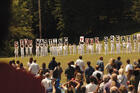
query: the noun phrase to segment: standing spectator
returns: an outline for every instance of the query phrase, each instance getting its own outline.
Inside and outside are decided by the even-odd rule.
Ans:
[[[105,67],[105,68],[107,71],[108,74],[110,70],[113,69],[113,65],[114,65],[112,57],[109,61],[109,62]]]
[[[104,75],[103,77],[103,81],[100,85],[98,91],[98,93],[104,93],[104,87],[106,83],[110,80],[110,77],[108,75]]]
[[[86,93],[94,93],[96,91],[97,87],[96,83],[95,85],[96,79],[94,76],[91,76],[90,79],[90,83],[86,85]]]
[[[87,84],[90,83],[89,78],[95,70],[90,64],[92,63],[89,61],[87,63],[88,67],[86,68],[85,73],[86,82]]]
[[[120,69],[122,64],[121,60],[121,56],[120,58],[119,56],[115,62],[117,69],[118,71]]]
[[[61,81],[61,75],[63,71],[62,66],[61,68],[61,63],[59,61],[57,65],[58,75],[58,77]]]
[[[32,74],[37,75],[39,71],[39,66],[36,62],[36,60],[34,60],[34,61],[29,68],[29,70]]]
[[[42,73],[44,76],[46,72],[49,72],[49,69],[46,68],[46,63],[42,63]]]
[[[104,66],[103,57],[99,57],[101,58],[98,60],[96,65],[100,66],[99,67],[99,71],[105,72],[104,71]]]
[[[129,80],[131,76],[133,69],[132,63],[131,65],[130,63],[130,59],[129,59],[125,62],[127,62],[126,69],[125,67],[125,71],[127,74],[127,79]]]
[[[45,75],[45,79],[42,80],[41,83],[44,87],[46,92],[47,93],[52,93],[53,90],[52,81],[50,78],[50,73],[47,72]]]
[[[31,56],[28,63],[27,64],[28,69],[29,68],[33,62],[33,58]]]
[[[138,62],[136,66],[138,68],[140,68],[140,59],[138,59]]]
[[[117,74],[112,74],[111,78],[108,83],[105,84],[104,88],[104,92],[107,93],[111,93],[110,90],[113,85],[115,85],[118,89],[120,86],[120,84],[117,80]],[[114,83],[116,84],[113,84]],[[115,93],[116,93],[116,92],[115,91]]]
[[[82,56],[79,56],[79,60],[78,58],[75,63],[77,67],[78,66],[79,66],[81,71],[84,72],[85,68],[84,61],[82,60]]]
[[[71,62],[68,63],[68,67],[65,71],[65,74],[67,78],[67,81],[72,80],[70,79],[74,78],[75,68],[71,66]]]
[[[55,57],[53,57],[51,62],[50,62],[48,66],[49,70],[55,70],[53,69],[57,66],[57,62],[55,61]]]
[[[122,68],[120,69],[119,70],[119,75],[117,76],[118,78],[118,82],[126,87],[127,87],[127,78],[124,74],[124,70]]]
[[[96,66],[96,70],[93,72],[92,77],[93,75],[96,79],[100,73],[100,79],[104,78],[103,77],[103,73],[99,70],[99,66],[97,64]]]

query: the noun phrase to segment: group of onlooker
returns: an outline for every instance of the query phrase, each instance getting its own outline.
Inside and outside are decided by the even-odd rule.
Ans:
[[[132,64],[131,63],[130,59],[125,60],[127,64],[128,65],[124,66],[124,62],[121,61],[121,57],[116,58],[118,59],[110,58],[109,62],[105,65],[104,64],[104,58],[102,57],[100,57],[95,66],[95,67],[92,66],[90,61],[87,62],[87,66],[86,68],[85,63],[83,60],[82,56],[79,56],[79,57],[75,62],[73,61],[68,62],[68,66],[65,70],[63,68],[62,70],[61,63],[56,61],[54,56],[48,65],[48,69],[45,62],[43,63],[41,69],[37,63],[37,61],[32,58],[30,58],[28,63],[27,64],[28,68],[26,68],[22,65],[24,64],[19,62],[21,61],[16,61],[16,62],[13,60],[9,62],[10,65],[18,70],[20,69],[21,70],[30,72],[41,84],[43,86],[46,93],[140,93],[140,59],[139,59]],[[61,82],[62,79],[64,79],[64,75],[62,78],[61,75],[63,71],[64,70],[65,77],[67,78],[67,81],[64,83]]]

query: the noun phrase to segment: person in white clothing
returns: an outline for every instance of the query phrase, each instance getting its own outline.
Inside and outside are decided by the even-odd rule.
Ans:
[[[86,85],[86,93],[92,93],[96,92],[97,88],[97,85],[95,83],[96,78],[93,76],[91,76],[90,79],[90,83]]]
[[[29,70],[32,74],[37,75],[39,71],[39,66],[36,62],[36,60],[34,60],[34,62],[30,65]]]
[[[36,44],[36,57],[39,57],[40,53],[40,48],[39,44]]]
[[[133,66],[134,65],[130,64],[130,60],[128,58],[126,68],[125,67],[125,72],[128,72],[129,70],[133,70]]]
[[[52,81],[50,78],[50,73],[47,72],[45,75],[45,79],[42,80],[41,83],[44,87],[46,92],[48,93],[52,93],[53,89],[52,91],[53,88]]]
[[[73,54],[76,54],[77,47],[76,44],[73,44]]]
[[[103,79],[103,72],[99,71],[99,67],[100,66],[96,65],[96,69],[92,74],[92,76],[95,76],[93,77],[98,78],[97,75],[98,74],[100,74],[100,79]]]
[[[21,54],[21,58],[25,57],[24,56],[24,46],[22,44],[20,48],[21,48],[21,52],[20,50]]]
[[[79,56],[79,59],[76,60],[75,65],[80,67],[80,70],[83,71],[85,70],[85,65],[83,59],[82,61],[82,56]]]

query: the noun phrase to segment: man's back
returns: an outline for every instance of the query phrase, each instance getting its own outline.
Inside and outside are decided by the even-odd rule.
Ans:
[[[55,70],[53,69],[57,66],[57,62],[54,60],[53,60],[49,63],[48,68],[51,70]]]
[[[39,65],[35,63],[32,63],[29,69],[30,72],[35,75],[39,72]]]
[[[97,63],[98,67],[99,65],[99,70],[102,71],[104,71],[104,64],[102,60],[98,60]]]
[[[82,59],[77,59],[75,64],[80,67],[80,70],[83,71],[84,71],[83,66],[84,68],[84,63]]]

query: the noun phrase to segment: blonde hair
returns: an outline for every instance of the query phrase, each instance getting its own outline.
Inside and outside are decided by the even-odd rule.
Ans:
[[[119,74],[122,75],[124,74],[124,69],[120,68],[122,69],[119,69]]]

